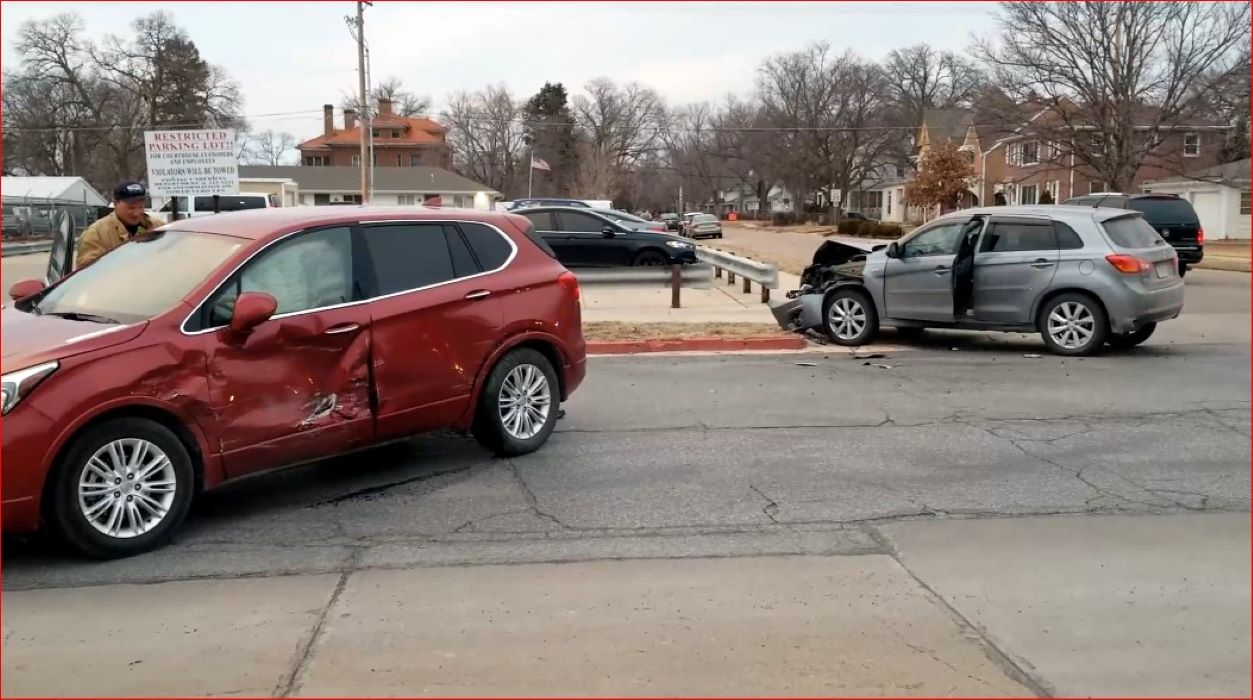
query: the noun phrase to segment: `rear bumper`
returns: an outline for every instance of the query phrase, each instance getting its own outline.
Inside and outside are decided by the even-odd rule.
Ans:
[[[1194,265],[1201,262],[1204,254],[1202,245],[1190,245],[1188,246],[1176,246],[1175,249],[1180,261],[1189,265]]]
[[[1121,334],[1132,332],[1147,324],[1170,320],[1179,316],[1183,309],[1185,285],[1180,279],[1169,287],[1151,290],[1140,287],[1138,282],[1111,289],[1102,298],[1109,316],[1110,331]]]

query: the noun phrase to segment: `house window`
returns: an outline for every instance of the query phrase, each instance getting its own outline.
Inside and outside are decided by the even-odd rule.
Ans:
[[[412,206],[418,204],[417,196],[412,194],[403,194],[397,196],[397,201],[399,205],[403,205]]]
[[[351,167],[359,167],[361,164],[361,157],[358,155],[352,155],[351,158]]]
[[[1019,205],[1032,205],[1037,204],[1037,198],[1038,186],[1033,184],[1028,185],[1022,185],[1019,189]]]
[[[1089,151],[1094,155],[1098,155],[1103,153],[1105,148],[1104,140],[1101,134],[1097,133],[1089,135],[1088,141]]]
[[[1021,165],[1037,165],[1040,161],[1039,157],[1040,143],[1032,141],[1021,144]]]
[[[885,218],[892,216],[893,191],[889,190],[886,192],[885,207]]]
[[[1195,132],[1184,133],[1183,144],[1183,155],[1186,157],[1198,157],[1200,154],[1200,134]]]
[[[372,129],[372,137],[376,139],[380,137],[380,130],[378,129]]]
[[[400,132],[397,130],[392,130],[391,133],[391,137],[394,138],[400,138]]]
[[[421,156],[416,154],[410,156],[410,167],[417,167],[423,165]]]
[[[1105,189],[1105,183],[1102,181],[1089,181],[1089,194],[1096,193],[1107,191]]]
[[[397,153],[396,158],[396,166],[401,168],[402,164],[402,155]]]
[[[1245,191],[1240,193],[1240,215],[1250,215],[1250,191]]]
[[[304,163],[308,166],[330,166],[329,157],[321,156],[307,156]]]
[[[1060,202],[1060,180],[1054,180],[1046,183],[1046,188],[1055,204]]]

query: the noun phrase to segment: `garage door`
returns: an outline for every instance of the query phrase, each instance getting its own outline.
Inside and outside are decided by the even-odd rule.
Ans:
[[[1202,227],[1208,238],[1218,238],[1228,234],[1224,230],[1224,219],[1221,204],[1222,199],[1218,190],[1198,191],[1192,193],[1192,204],[1198,215]]]

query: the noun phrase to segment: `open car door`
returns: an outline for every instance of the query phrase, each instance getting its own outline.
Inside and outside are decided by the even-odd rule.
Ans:
[[[49,286],[54,284],[67,275],[73,270],[74,257],[77,236],[72,218],[66,210],[61,208],[57,208],[51,213],[53,238],[44,283]]]

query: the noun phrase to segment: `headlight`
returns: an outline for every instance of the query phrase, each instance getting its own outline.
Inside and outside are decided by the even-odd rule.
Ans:
[[[666,245],[672,248],[679,249],[688,249],[693,248],[693,245],[688,243],[677,241],[667,241]]]
[[[60,364],[56,361],[46,363],[3,375],[0,379],[0,394],[2,394],[2,403],[0,403],[0,414],[7,415],[15,405],[40,383],[44,379],[57,369]]]

